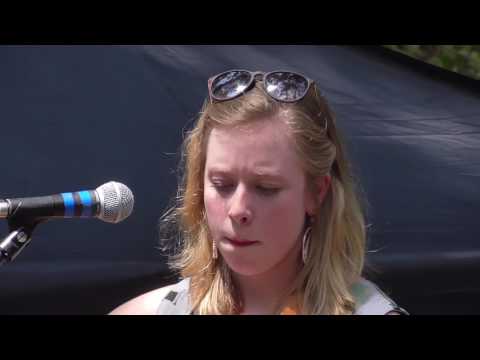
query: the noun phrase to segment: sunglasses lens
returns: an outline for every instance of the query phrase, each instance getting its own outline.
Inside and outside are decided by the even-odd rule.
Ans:
[[[231,99],[239,95],[245,91],[249,84],[251,80],[251,76],[249,72],[245,71],[232,71],[222,74],[215,78],[211,86],[211,91],[214,98],[218,100],[226,100]]]
[[[278,100],[287,102],[296,101],[302,98],[306,93],[308,89],[308,80],[304,77],[300,75],[288,72],[274,72],[269,74],[265,79],[265,86],[269,95]]]

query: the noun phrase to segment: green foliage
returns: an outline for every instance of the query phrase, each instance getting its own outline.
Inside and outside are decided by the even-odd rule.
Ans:
[[[476,79],[480,79],[480,45],[383,45],[387,48],[398,51],[412,57],[460,74]]]

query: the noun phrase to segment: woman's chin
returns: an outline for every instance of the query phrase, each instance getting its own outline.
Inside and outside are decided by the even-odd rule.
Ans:
[[[258,259],[256,261],[253,259],[248,259],[248,260],[244,258],[240,259],[232,256],[224,256],[224,259],[229,268],[236,274],[243,276],[253,276],[258,275],[268,270],[265,268],[265,264]]]

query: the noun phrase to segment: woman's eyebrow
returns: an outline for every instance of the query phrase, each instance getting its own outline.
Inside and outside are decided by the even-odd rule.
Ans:
[[[281,180],[287,180],[284,176],[279,173],[275,171],[268,172],[263,170],[259,171],[255,171],[250,174],[251,177],[257,179]],[[209,176],[224,176],[228,177],[233,175],[234,174],[230,171],[225,169],[217,168],[211,168],[207,170],[207,172]]]
[[[228,170],[219,168],[209,168],[211,169],[207,169],[207,174],[210,176],[214,175],[225,176],[229,176],[232,174]]]
[[[259,179],[278,180],[286,180],[286,178],[280,174],[275,172],[267,173],[269,172],[257,172],[253,174],[253,177]]]

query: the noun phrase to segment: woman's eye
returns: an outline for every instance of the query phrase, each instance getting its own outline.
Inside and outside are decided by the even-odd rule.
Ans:
[[[216,191],[223,194],[229,193],[235,190],[235,185],[231,183],[227,182],[217,181],[213,181],[211,184]],[[273,195],[279,192],[280,188],[276,187],[258,185],[254,187],[256,191],[260,194],[266,196]]]
[[[280,190],[279,188],[269,187],[261,186],[257,186],[257,189],[261,194],[266,195],[272,195],[276,194]]]
[[[220,192],[225,192],[229,191],[233,189],[233,185],[225,183],[214,182],[212,184],[215,189]]]

